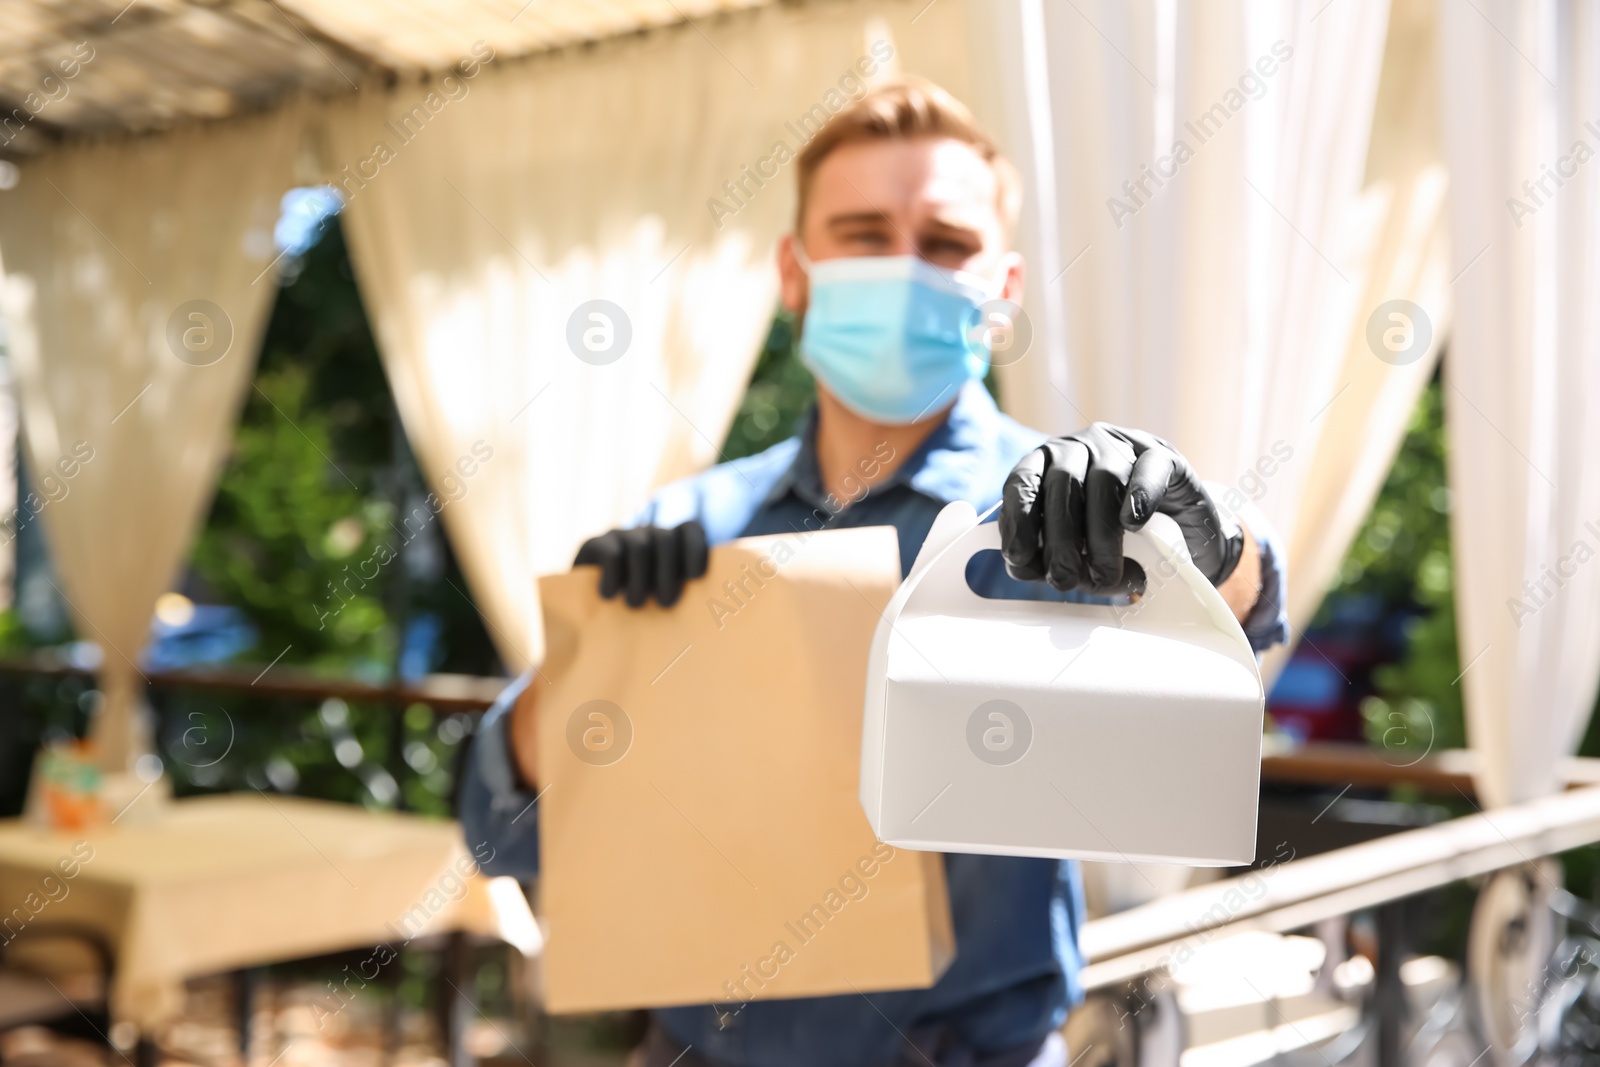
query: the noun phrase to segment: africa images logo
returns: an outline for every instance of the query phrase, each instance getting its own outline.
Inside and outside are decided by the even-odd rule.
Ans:
[[[967,745],[974,755],[983,762],[995,766],[1005,766],[1016,763],[1027,754],[1034,736],[1030,717],[1020,706],[1008,700],[994,699],[979,705],[968,718],[966,729]]]

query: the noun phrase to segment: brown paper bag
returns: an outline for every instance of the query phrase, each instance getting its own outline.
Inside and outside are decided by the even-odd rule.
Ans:
[[[710,1002],[734,1007],[747,1000],[929,987],[951,962],[954,944],[940,855],[893,849],[877,842],[858,803],[861,719],[867,655],[875,627],[900,578],[894,529],[877,527],[741,540],[712,550],[708,575],[689,584],[676,607],[634,609],[598,598],[594,567],[540,580],[549,654],[536,686],[543,912],[548,924],[545,970],[549,1011],[569,1012]]]

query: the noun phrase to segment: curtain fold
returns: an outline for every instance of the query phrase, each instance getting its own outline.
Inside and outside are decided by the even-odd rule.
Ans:
[[[1419,397],[1432,375],[1452,319],[1450,249],[1446,211],[1448,184],[1439,133],[1435,0],[1393,0],[1362,190],[1348,217],[1356,250],[1351,277],[1362,293],[1343,325],[1341,366],[1334,392],[1325,409],[1310,417],[1318,433],[1306,464],[1289,547],[1292,568],[1288,612],[1295,635],[1310,622],[1385,480]],[[1411,343],[1394,352],[1381,341],[1375,350],[1368,325],[1392,326],[1386,310],[1392,300],[1413,304]],[[1267,666],[1274,673],[1293,649],[1284,645],[1269,655]],[[1420,340],[1423,321],[1428,337]]]
[[[1523,801],[1560,788],[1555,767],[1580,742],[1600,681],[1600,469],[1600,315],[1600,161],[1600,9],[1575,0],[1495,1],[1474,6],[1440,5],[1441,94],[1445,145],[1452,175],[1450,214],[1458,311],[1445,376],[1459,643],[1469,738],[1480,757],[1479,790],[1491,806]]]
[[[327,171],[349,200],[344,216],[357,272],[404,425],[441,505],[438,509],[503,660],[516,670],[543,655],[535,576],[567,569],[581,539],[629,519],[658,485],[715,462],[776,305],[775,243],[794,211],[792,159],[811,127],[897,62],[962,90],[966,83],[965,48],[949,27],[960,11],[881,3],[763,11],[539,59],[498,65],[481,57],[476,72],[364,96],[329,120]]]
[[[259,338],[277,290],[273,230],[295,156],[301,111],[291,106],[264,117],[216,126],[189,127],[167,134],[66,147],[21,164],[21,179],[0,210],[0,253],[5,259],[0,309],[7,321],[34,499],[23,504],[39,517],[80,637],[100,644],[102,704],[90,732],[108,769],[123,770],[148,747],[135,711],[141,690],[138,662],[157,595],[170,588],[210,498],[256,358]]]
[[[1033,267],[1028,302],[1034,341],[1026,356],[999,370],[1005,406],[1021,420],[1057,433],[1097,419],[1148,427],[1174,441],[1235,508],[1251,500],[1273,521],[1289,554],[1291,641],[1308,620],[1383,479],[1434,359],[1450,309],[1444,299],[1443,174],[1432,129],[1432,94],[1417,99],[1410,65],[1430,63],[1431,4],[1412,0],[1266,5],[1152,0],[1055,5],[1038,0],[971,0],[976,102],[1019,161],[1029,188],[1019,242]],[[1397,358],[1378,359],[1367,338],[1368,319],[1388,299],[1425,305],[1436,326],[1429,341]],[[1398,42],[1390,63],[1383,64],[1392,17]]]

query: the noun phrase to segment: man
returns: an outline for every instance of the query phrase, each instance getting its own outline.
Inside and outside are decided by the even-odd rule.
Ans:
[[[1178,452],[1154,436],[1099,424],[1064,438],[1047,438],[1000,415],[982,384],[990,356],[978,323],[988,300],[1022,301],[1023,262],[1007,243],[1019,196],[1015,173],[962,105],[930,83],[907,80],[873,90],[833,119],[796,159],[799,194],[795,230],[778,248],[784,304],[803,318],[801,355],[817,379],[818,401],[801,436],[663,489],[635,526],[586,542],[576,561],[600,565],[600,591],[633,604],[675,604],[686,581],[704,573],[708,548],[736,537],[809,529],[892,524],[899,532],[902,568],[908,571],[939,509],[958,498],[984,510],[999,502],[1003,562],[971,577],[992,592],[1045,600],[1138,593],[1145,577],[1122,558],[1122,536],[1159,511],[1177,519],[1195,562],[1225,597],[1258,651],[1282,639],[1283,582],[1269,538],[1221,510]],[[1043,1067],[1066,1063],[1057,1030],[1077,997],[1082,896],[1076,864],[1043,859],[948,855],[945,860],[957,945],[957,958],[932,989],[656,1011],[640,1060],[648,1066],[877,1067],[914,1064]],[[468,762],[461,815],[470,841],[490,840],[498,851],[490,873],[530,876],[537,870],[534,772],[524,746],[511,756],[507,727],[522,735],[534,715],[525,677],[486,715]]]

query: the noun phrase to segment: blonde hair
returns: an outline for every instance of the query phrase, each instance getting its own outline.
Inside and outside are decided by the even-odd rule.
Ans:
[[[1020,205],[1021,190],[1018,172],[964,104],[938,85],[916,76],[903,76],[870,88],[865,95],[832,117],[802,149],[797,158],[798,189],[795,230],[802,233],[810,187],[818,167],[831,152],[842,145],[877,140],[929,138],[952,139],[970,146],[990,165],[996,176],[998,210],[1007,235],[1015,224]]]

